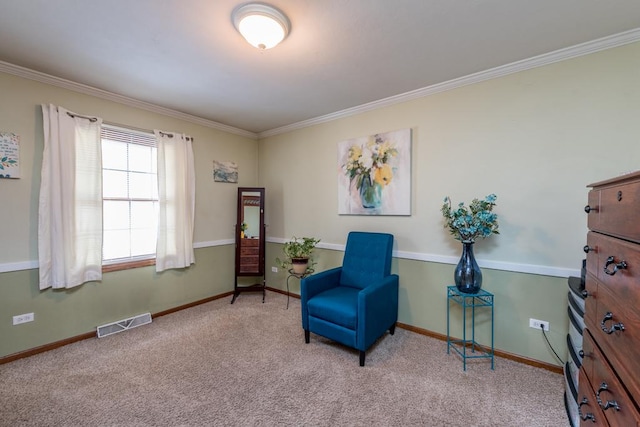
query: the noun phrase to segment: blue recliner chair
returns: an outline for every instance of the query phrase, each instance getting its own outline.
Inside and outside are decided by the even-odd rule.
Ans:
[[[360,354],[360,367],[365,365],[365,351],[388,330],[392,336],[395,331],[398,313],[398,299],[399,279],[397,274],[390,274],[392,257],[393,235],[383,233],[349,232],[342,266],[312,275],[301,281],[301,297],[302,325],[305,332],[305,342],[310,343],[310,331],[358,350]]]

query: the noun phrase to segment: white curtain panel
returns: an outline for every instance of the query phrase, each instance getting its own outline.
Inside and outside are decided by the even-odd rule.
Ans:
[[[102,280],[102,182],[100,129],[103,120],[99,118],[87,118],[53,105],[42,105],[44,138],[44,145],[39,202],[38,248],[39,252],[39,286],[41,290],[49,288],[70,288],[89,281]]]
[[[193,239],[195,204],[195,171],[191,138],[182,134],[155,130],[157,144],[159,213],[156,258],[156,271],[160,272],[169,269],[188,267],[195,262]]]

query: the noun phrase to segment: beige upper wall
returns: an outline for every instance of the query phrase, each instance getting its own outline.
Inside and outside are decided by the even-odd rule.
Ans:
[[[100,116],[107,122],[149,130],[158,129],[185,133],[195,137],[194,150],[196,174],[196,194],[195,243],[232,239],[235,220],[237,185],[212,182],[212,160],[233,161],[239,165],[239,185],[253,186],[257,184],[258,174],[257,141],[175,118],[166,116],[4,73],[0,73],[0,131],[17,133],[20,137],[20,179],[0,180],[0,222],[2,231],[0,235],[0,266],[37,261],[37,225],[40,173],[43,146],[41,104],[53,103],[81,114]]]
[[[501,234],[478,244],[475,252],[481,260],[577,269],[582,255],[578,249],[584,244],[586,184],[638,168],[640,123],[637,119],[640,102],[640,43],[629,45],[589,55],[264,139],[256,149],[256,141],[192,123],[6,74],[0,73],[0,130],[17,133],[21,139],[21,180],[0,180],[0,221],[3,231],[0,247],[0,264],[37,260],[37,213],[42,145],[40,103],[54,103],[77,112],[101,116],[106,121],[140,128],[179,131],[193,135],[197,172],[196,243],[232,238],[236,185],[212,183],[211,160],[230,160],[239,163],[240,185],[255,185],[258,181],[267,188],[268,237],[283,238],[304,234],[321,237],[324,243],[344,243],[346,232],[353,229],[384,230],[395,233],[398,250],[419,254],[457,256],[460,248],[443,229],[439,209],[443,196],[449,195],[458,202],[494,192],[498,194]],[[403,128],[413,129],[412,164],[412,215],[408,217],[337,216],[337,144],[345,139]]]
[[[325,243],[343,244],[348,230],[380,230],[395,233],[397,250],[411,252],[418,256],[459,256],[459,246],[444,229],[439,209],[446,194],[458,202],[497,193],[501,235],[476,244],[476,255],[482,260],[520,271],[528,265],[543,266],[542,271],[557,269],[579,269],[586,232],[586,217],[583,211],[587,196],[586,184],[640,168],[640,84],[640,42],[526,71],[267,138],[260,141],[260,181],[267,189],[266,215],[271,239],[313,234]],[[412,128],[412,215],[408,217],[341,216],[337,214],[337,144],[342,140],[403,128]]]

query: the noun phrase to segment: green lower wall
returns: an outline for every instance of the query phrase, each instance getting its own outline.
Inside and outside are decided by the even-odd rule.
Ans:
[[[38,290],[38,270],[27,270],[0,274],[0,357],[6,356],[93,331],[97,326],[146,312],[156,313],[233,290],[234,258],[233,245],[196,249],[196,264],[185,270],[169,270],[157,275],[153,266],[104,274],[103,281],[90,283],[68,290]],[[547,334],[551,343],[561,357],[566,358],[566,336],[568,329],[566,279],[528,274],[483,269],[483,288],[495,294],[495,349],[547,363],[559,365],[540,332],[528,327],[528,319],[532,317],[550,322],[551,329]],[[446,334],[446,287],[451,281],[454,265],[401,259],[394,259],[391,270],[400,275],[399,322],[441,334]],[[270,270],[281,251],[282,244],[267,243],[267,286],[285,291],[287,275],[283,272],[274,273]],[[343,252],[316,248],[316,270],[321,271],[341,264]],[[476,322],[477,341],[484,345],[490,345],[489,311],[480,310]],[[462,315],[459,307],[451,305],[451,334],[461,336]],[[35,322],[12,326],[12,316],[31,312],[35,313]],[[289,283],[291,293],[299,294],[299,281],[293,277]]]
[[[155,266],[105,273],[102,282],[92,282],[67,290],[51,290],[39,291],[38,286],[38,269],[0,273],[0,357],[16,353],[93,331],[100,325],[147,312],[156,313],[233,290],[233,280],[234,250],[232,245],[205,248],[196,250],[196,263],[187,269],[166,271],[159,274],[155,273]],[[12,326],[12,316],[30,312],[35,313],[35,322]]]
[[[496,350],[555,365],[560,364],[547,344],[541,331],[529,328],[529,317],[550,322],[550,330],[546,335],[561,358],[566,359],[566,336],[568,332],[567,299],[568,288],[566,279],[556,277],[483,269],[483,289],[494,294],[494,342]],[[445,335],[447,331],[447,299],[446,286],[452,284],[454,265],[394,258],[391,271],[400,275],[399,322]],[[280,271],[276,273],[270,272],[276,256],[280,256],[282,245],[270,242],[267,246],[267,286],[286,291],[287,273]],[[343,252],[333,250],[315,249],[316,272],[341,265]],[[483,345],[490,345],[490,310],[478,309],[476,320],[476,340]],[[461,337],[462,325],[462,313],[460,307],[451,305],[450,326],[452,335]],[[299,281],[293,277],[289,282],[291,293],[300,293]]]

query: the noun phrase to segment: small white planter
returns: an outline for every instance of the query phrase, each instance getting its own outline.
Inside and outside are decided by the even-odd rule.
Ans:
[[[309,258],[295,258],[291,260],[292,264],[292,269],[295,274],[299,274],[301,275],[305,273],[307,271]]]

